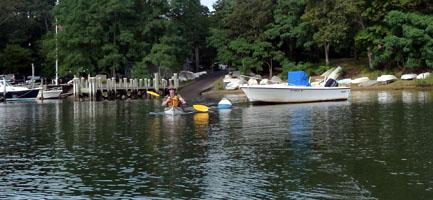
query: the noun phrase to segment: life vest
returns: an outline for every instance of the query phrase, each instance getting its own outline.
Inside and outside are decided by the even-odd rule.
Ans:
[[[178,96],[175,96],[170,99],[172,100],[168,102],[167,105],[168,106],[170,107],[174,105],[175,107],[179,107],[180,103],[179,105],[179,100]]]

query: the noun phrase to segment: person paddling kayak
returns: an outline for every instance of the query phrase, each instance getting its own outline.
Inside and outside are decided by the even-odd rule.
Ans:
[[[162,103],[162,106],[166,106],[170,107],[173,106],[178,107],[182,104],[186,104],[186,102],[181,96],[176,94],[176,89],[172,87],[169,90],[169,95],[167,95],[167,96]]]

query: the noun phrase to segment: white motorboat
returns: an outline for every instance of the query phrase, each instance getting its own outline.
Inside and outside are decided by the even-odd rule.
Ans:
[[[350,87],[335,87],[339,85],[334,79],[330,78],[325,82],[325,87],[311,87],[308,75],[303,71],[295,71],[291,72],[288,72],[288,83],[284,84],[265,85],[245,86],[240,87],[250,101],[254,103],[296,103],[309,102],[324,101],[347,100],[350,94]]]
[[[62,93],[63,92],[61,88],[53,88],[49,89],[41,89],[37,97],[39,99],[53,99],[60,98],[60,96]]]
[[[18,100],[34,100],[37,96],[39,92],[39,89],[29,89],[25,87],[13,86],[9,83],[3,80],[0,80],[0,97],[1,99],[5,99],[9,101]]]
[[[180,107],[170,106],[172,107],[167,107],[164,109],[164,113],[167,114],[175,115],[178,114],[184,114],[184,112],[182,108]]]
[[[347,100],[350,94],[350,87],[321,87],[299,86],[290,86],[286,84],[276,84],[274,85],[266,85],[244,86],[240,86],[241,90],[245,93],[249,101],[256,103],[296,103],[307,102],[326,101],[343,100]]]

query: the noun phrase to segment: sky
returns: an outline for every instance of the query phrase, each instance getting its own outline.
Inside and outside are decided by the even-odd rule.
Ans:
[[[214,11],[214,10],[212,6],[216,1],[217,0],[200,0],[202,5],[204,5],[208,7],[209,9],[209,11]]]

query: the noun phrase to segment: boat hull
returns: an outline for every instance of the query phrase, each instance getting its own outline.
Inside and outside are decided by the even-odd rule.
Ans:
[[[62,92],[62,90],[41,90],[38,95],[37,98],[40,99],[53,99],[60,98],[60,96]]]
[[[256,103],[300,103],[307,102],[328,101],[347,100],[350,94],[350,87],[312,87],[298,86],[276,85],[258,85],[256,86],[241,86],[241,90],[245,93],[249,101]]]
[[[13,100],[21,100],[32,99],[36,99],[37,96],[39,92],[39,89],[30,89],[28,90],[14,91],[10,91],[6,92],[6,100],[10,101]],[[0,97],[3,98],[4,98],[4,96],[3,92],[0,92]]]
[[[167,107],[164,109],[164,113],[167,114],[175,115],[180,114],[184,114],[184,112],[182,108],[180,107],[170,106],[172,107]]]

